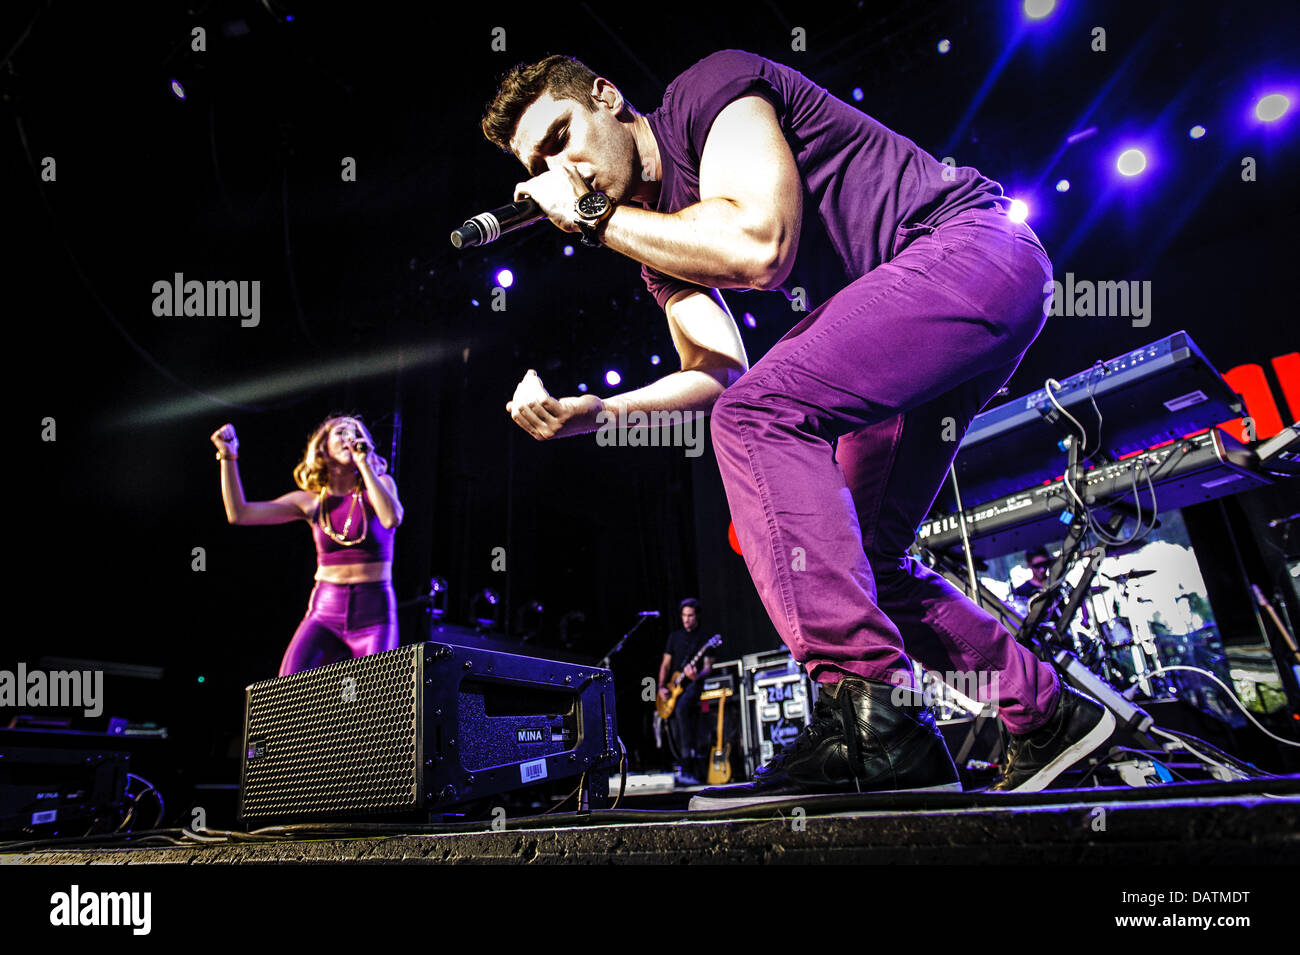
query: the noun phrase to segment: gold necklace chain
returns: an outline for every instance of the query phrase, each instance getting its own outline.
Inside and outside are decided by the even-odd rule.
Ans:
[[[361,527],[360,536],[354,540],[347,539],[356,506],[361,501],[361,492],[359,488],[353,492],[351,502],[342,533],[335,532],[330,523],[330,519],[325,506],[328,488],[323,488],[320,493],[320,501],[318,507],[318,524],[323,532],[334,541],[342,546],[355,546],[366,539],[368,529],[364,505],[361,510]]]

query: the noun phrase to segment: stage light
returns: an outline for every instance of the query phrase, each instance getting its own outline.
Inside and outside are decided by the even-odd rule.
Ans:
[[[1022,223],[1027,219],[1029,209],[1026,203],[1019,199],[1013,199],[1010,204],[1008,211],[1008,216],[1013,222]]]
[[[652,354],[650,357],[650,362],[652,366],[658,366],[661,361],[661,357],[657,354]]]
[[[1205,136],[1207,131],[1205,127],[1199,124],[1191,127],[1188,133],[1189,138],[1194,139],[1199,139]]]
[[[574,247],[571,245],[565,245],[563,248],[563,255],[566,257],[571,257],[574,253]]]
[[[173,94],[177,99],[184,100],[186,96],[184,88],[180,82],[176,79],[170,79],[170,87]]]
[[[756,319],[751,312],[745,312],[743,316],[744,323],[751,328],[756,328]]]
[[[605,373],[605,382],[611,387],[619,385],[621,382],[621,376],[617,370],[611,369]]]
[[[851,92],[851,96],[855,102],[861,102],[864,98],[864,91],[859,87],[855,87]]]
[[[200,674],[197,678],[197,682],[201,684],[206,682],[206,677]]]
[[[477,307],[479,307],[480,303],[479,302],[476,298],[472,298],[471,301],[472,306]]]
[[[1055,0],[1024,0],[1023,8],[1026,16],[1031,19],[1041,19],[1047,17],[1053,10],[1055,6]]]
[[[581,393],[585,394],[588,390],[588,386],[584,383],[579,383],[577,386],[577,390]]]
[[[513,274],[511,270],[507,269],[501,269],[496,274],[495,278],[497,286],[504,288],[510,288],[513,284]]]
[[[1063,178],[1056,183],[1055,188],[1060,193],[1068,192],[1070,188],[1070,184],[1069,180]]]
[[[1263,122],[1273,122],[1281,118],[1289,110],[1290,100],[1286,95],[1279,93],[1273,93],[1265,96],[1258,100],[1254,110],[1256,118]]]
[[[945,38],[940,40],[937,45],[937,49],[940,54],[947,54],[951,48],[950,40]]]
[[[1116,161],[1116,168],[1120,174],[1130,178],[1143,172],[1147,165],[1147,159],[1142,150],[1135,148],[1129,148],[1120,153]]]

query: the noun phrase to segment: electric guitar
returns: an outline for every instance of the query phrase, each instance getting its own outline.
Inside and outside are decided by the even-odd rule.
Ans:
[[[730,743],[723,744],[723,736],[725,705],[726,699],[733,694],[731,690],[724,688],[712,696],[717,702],[718,714],[717,741],[712,753],[706,781],[711,785],[721,785],[731,782],[732,770],[730,758]]]
[[[656,704],[656,710],[661,719],[667,720],[673,713],[677,700],[684,691],[684,671],[676,671],[670,681],[668,698],[657,697]],[[688,663],[687,667],[693,668],[709,650],[722,642],[721,634],[714,634],[700,649]]]

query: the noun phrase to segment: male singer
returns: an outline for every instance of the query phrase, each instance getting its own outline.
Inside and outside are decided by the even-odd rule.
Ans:
[[[557,227],[641,262],[644,282],[664,310],[683,368],[643,388],[608,397],[552,397],[530,370],[506,407],[515,422],[538,440],[592,431],[602,410],[623,419],[632,410],[712,411],[712,436],[738,538],[759,595],[781,637],[819,686],[813,721],[748,784],[707,790],[691,802],[696,808],[834,792],[961,789],[957,771],[914,683],[909,653],[935,672],[997,671],[998,710],[1013,736],[999,790],[1038,790],[1103,742],[1115,723],[1108,711],[1064,684],[990,616],[906,553],[973,417],[1008,379],[1043,326],[1051,263],[1030,227],[1008,219],[1000,186],[971,168],[946,165],[789,67],[746,52],[726,49],[702,60],[671,81],[658,110],[639,113],[612,83],[571,58],[553,56],[509,71],[480,123],[487,138],[522,161],[531,178],[517,185],[514,197],[530,196]],[[814,229],[842,269],[841,287],[800,320],[752,369],[719,288],[792,289],[801,242]]]

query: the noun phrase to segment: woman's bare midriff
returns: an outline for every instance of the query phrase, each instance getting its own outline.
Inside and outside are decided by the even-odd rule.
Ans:
[[[351,584],[387,581],[391,580],[391,562],[369,562],[367,563],[331,565],[319,565],[314,580],[340,584]]]

